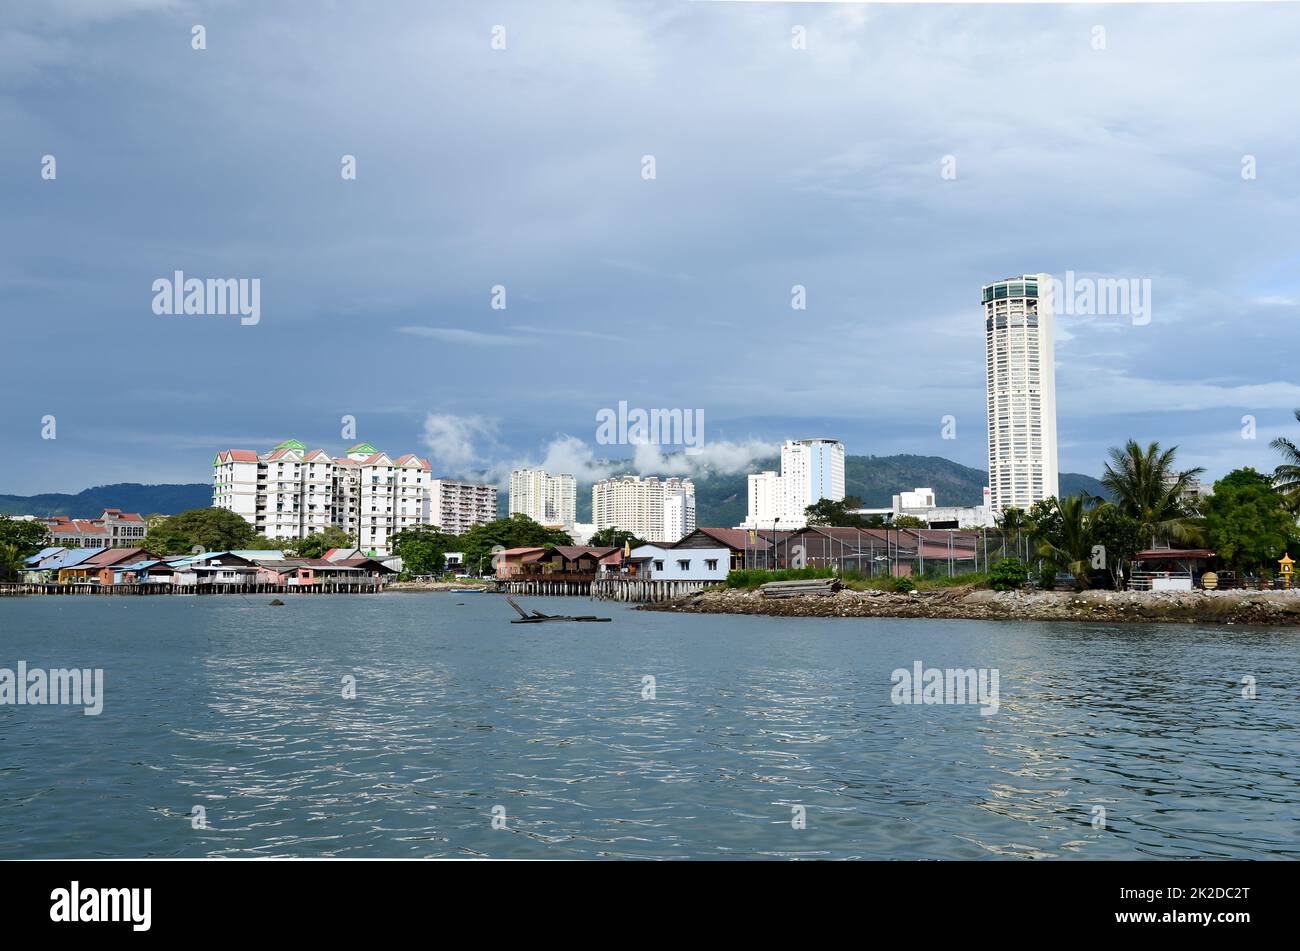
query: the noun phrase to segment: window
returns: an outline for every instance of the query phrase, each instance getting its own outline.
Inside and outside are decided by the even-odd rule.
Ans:
[[[677,562],[679,569],[684,571],[689,570],[690,566],[690,559],[679,559]]]
[[[710,571],[716,571],[718,567],[718,559],[706,559],[706,569]]]
[[[664,570],[664,561],[660,560],[656,560],[654,563],[654,570],[660,572]]]

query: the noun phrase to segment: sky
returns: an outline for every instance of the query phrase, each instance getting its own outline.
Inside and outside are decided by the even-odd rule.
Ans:
[[[266,449],[291,436],[338,454],[355,439],[429,457],[437,474],[502,479],[514,465],[541,464],[592,479],[630,456],[644,473],[738,469],[791,437],[838,436],[851,454],[921,453],[985,467],[982,284],[1023,272],[1151,282],[1149,322],[1116,315],[1058,317],[1056,351],[1060,470],[1100,475],[1107,448],[1131,438],[1179,446],[1178,461],[1217,477],[1242,464],[1271,470],[1275,435],[1299,436],[1300,235],[1299,5],[969,6],[607,0],[299,2],[295,0],[8,0],[0,10],[0,312],[3,316],[0,493],[70,492],[111,482],[206,482],[219,449]],[[703,413],[700,451],[665,458],[663,447],[598,444],[597,415],[618,406]],[[155,280],[194,277],[259,280],[260,318],[154,313]]]

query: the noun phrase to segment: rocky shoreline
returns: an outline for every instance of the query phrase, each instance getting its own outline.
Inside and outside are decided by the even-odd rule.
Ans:
[[[386,591],[449,591],[453,589],[463,589],[474,588],[485,592],[496,590],[494,585],[478,582],[457,581],[453,582],[443,581],[403,581],[387,584]]]
[[[716,589],[666,602],[639,606],[641,610],[693,613],[748,614],[781,617],[872,617],[1039,621],[1159,622],[1223,624],[1300,625],[1300,591],[1123,592],[1092,590],[1078,593],[1053,591],[1000,592],[985,589],[953,588],[919,591],[908,594],[844,590],[828,596],[807,595],[780,599],[762,597],[757,590]]]

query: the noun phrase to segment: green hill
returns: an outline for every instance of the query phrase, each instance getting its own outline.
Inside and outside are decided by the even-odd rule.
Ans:
[[[865,507],[874,508],[889,507],[893,494],[919,487],[933,488],[939,504],[970,506],[981,504],[988,472],[938,457],[901,454],[889,456],[847,456],[845,464],[846,494],[860,497]],[[727,527],[739,524],[745,517],[747,509],[746,473],[724,475],[709,475],[693,479],[696,495],[697,525]],[[1099,480],[1083,474],[1065,473],[1060,476],[1061,495],[1068,496],[1083,491],[1106,498],[1106,493]],[[779,459],[762,460],[750,468],[751,472],[779,469]]]
[[[75,494],[49,493],[30,496],[0,495],[0,514],[29,515],[65,515],[75,518],[96,518],[107,508],[118,508],[126,512],[137,512],[143,514],[175,514],[190,509],[210,506],[212,502],[212,488],[210,484],[170,484],[148,485],[132,483],[123,483],[93,487]]]

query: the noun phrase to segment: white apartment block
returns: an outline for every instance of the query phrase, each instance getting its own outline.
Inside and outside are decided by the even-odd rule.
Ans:
[[[689,479],[648,477],[626,475],[621,477],[602,480],[594,484],[592,490],[592,513],[596,531],[612,528],[629,531],[642,541],[674,543],[695,529],[695,501],[693,484]]]
[[[549,475],[544,469],[518,469],[511,471],[508,506],[508,514],[523,514],[543,525],[562,525],[567,528],[572,528],[576,521],[576,478],[570,474]]]
[[[434,517],[443,515],[442,486],[438,486],[436,502],[429,461],[410,454],[394,458],[363,442],[351,447],[343,457],[332,458],[323,449],[308,450],[304,444],[291,438],[262,455],[250,450],[225,450],[214,458],[213,506],[229,510],[244,517],[258,534],[277,539],[298,539],[322,532],[328,526],[337,526],[352,535],[358,548],[386,556],[393,535],[406,528],[437,523]],[[464,505],[457,509],[457,524],[464,524]],[[463,494],[453,489],[448,494],[463,501]],[[488,487],[472,487],[487,489],[495,500],[495,490]]]
[[[742,528],[801,528],[806,526],[805,508],[823,499],[842,501],[845,495],[845,451],[843,443],[834,439],[817,438],[786,441],[782,448],[780,474],[770,471],[749,475],[748,480],[748,504],[747,517]]]
[[[476,526],[496,520],[497,504],[497,487],[439,479],[433,479],[429,484],[430,522],[450,534],[461,535]]]
[[[994,527],[995,522],[990,504],[991,493],[988,487],[983,488],[983,503],[978,506],[939,506],[933,488],[920,487],[893,495],[890,508],[862,508],[854,511],[858,515],[909,516],[919,518],[932,528],[978,529]]]
[[[1011,506],[1026,510],[1043,498],[1059,495],[1053,339],[1054,319],[1050,298],[1051,276],[1044,273],[1010,278],[982,287],[982,301],[985,319],[988,436],[988,458],[992,511],[998,513]]]

